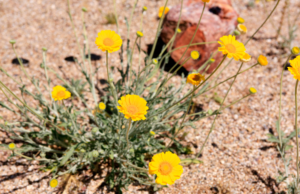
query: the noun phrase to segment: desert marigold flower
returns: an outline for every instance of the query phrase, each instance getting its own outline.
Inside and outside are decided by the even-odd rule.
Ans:
[[[245,22],[245,21],[242,17],[238,17],[237,20],[237,22],[241,24]]]
[[[71,97],[71,93],[64,88],[63,86],[58,85],[54,87],[53,86],[53,90],[51,94],[52,94],[52,98],[56,101],[58,100],[62,100],[67,99]]]
[[[198,51],[195,50],[191,52],[191,57],[193,60],[197,60],[200,56],[200,55]]]
[[[238,28],[239,31],[243,34],[247,33],[247,27],[246,26],[242,24],[238,24],[237,28]]]
[[[58,183],[58,180],[56,179],[51,179],[49,183],[50,187],[54,188],[57,187]]]
[[[300,80],[300,56],[297,56],[295,59],[291,60],[289,60],[289,62],[291,66],[292,67],[288,67],[288,69],[290,72],[294,77],[294,79],[299,80]]]
[[[136,33],[138,37],[143,37],[144,35],[141,31],[137,31],[137,33]]]
[[[164,152],[157,154],[153,156],[151,161],[149,164],[149,174],[155,174],[157,175],[156,182],[158,184],[165,185],[169,184],[170,185],[174,184],[175,181],[180,178],[180,177],[183,172],[183,168],[180,164],[179,166],[180,160],[180,159],[177,155],[172,153],[169,151],[164,153]]]
[[[124,114],[126,119],[132,119],[133,121],[144,120],[146,119],[145,115],[147,114],[148,107],[146,106],[147,102],[146,100],[137,95],[132,95],[128,94],[130,95],[122,96],[121,99],[117,102],[121,105],[117,107],[120,110],[118,111]]]
[[[211,2],[209,1],[211,0],[202,0],[202,2],[207,3]]]
[[[100,101],[99,106],[100,110],[105,110],[106,106],[105,103],[101,102]]]
[[[266,57],[262,55],[261,54],[258,58],[258,63],[263,66],[264,66],[268,65],[268,61]]]
[[[154,131],[150,131],[150,134],[154,136],[156,133]]]
[[[187,78],[187,83],[191,83],[192,85],[196,85],[195,86],[200,84],[202,80],[203,81],[205,80],[205,76],[204,76],[199,73],[191,73],[193,74],[189,74]]]
[[[220,51],[225,55],[227,55],[228,58],[232,58],[232,57],[236,60],[237,60],[241,59],[244,55],[246,50],[244,44],[240,42],[235,39],[235,36],[229,35],[228,36],[224,36],[219,39],[221,40],[217,42],[222,46],[217,49]]]
[[[14,150],[16,147],[16,146],[14,143],[10,143],[8,146],[8,147],[10,150]]]
[[[250,55],[247,53],[245,53],[241,59],[240,60],[240,61],[245,62],[249,62],[251,59],[251,55]]]
[[[158,17],[161,18],[163,14],[164,6],[160,7],[159,10]],[[168,6],[167,8],[166,6],[164,14],[166,15],[169,11],[170,10]]]
[[[251,94],[255,94],[257,91],[255,88],[251,87],[250,88],[249,90]]]
[[[292,53],[292,54],[296,55],[299,54],[300,50],[299,47],[293,47],[291,51]]]
[[[114,31],[108,30],[103,30],[99,32],[95,42],[99,49],[100,49],[103,51],[107,51],[110,53],[114,52],[119,50],[122,44],[122,40],[120,36],[116,33]]]

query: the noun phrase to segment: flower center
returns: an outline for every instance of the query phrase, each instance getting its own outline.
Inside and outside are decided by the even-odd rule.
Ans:
[[[106,38],[103,40],[103,44],[106,46],[111,46],[115,43],[114,42],[111,38]]]
[[[200,76],[196,74],[197,75],[193,75],[192,78],[194,81],[200,81],[201,79],[201,77]]]
[[[133,114],[137,113],[138,111],[138,107],[134,105],[129,105],[127,108],[128,113]]]
[[[60,90],[62,91],[57,92],[57,96],[60,98],[63,98],[65,95],[65,91],[64,91]]]
[[[235,53],[236,51],[236,49],[234,45],[232,44],[226,44],[225,48],[231,53]]]
[[[159,167],[159,171],[162,175],[166,175],[170,174],[173,168],[171,164],[168,162],[162,162]]]

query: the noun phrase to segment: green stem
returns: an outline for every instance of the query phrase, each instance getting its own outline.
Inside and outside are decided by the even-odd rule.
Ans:
[[[130,146],[129,139],[129,132],[131,127],[132,121],[132,120],[130,117],[128,127],[126,133],[127,149],[128,151],[129,149],[129,144]]]
[[[297,172],[296,187],[298,191],[299,177],[299,143],[298,136],[299,134],[297,126],[298,109],[297,102],[297,89],[299,80],[296,81],[295,90],[295,122],[296,138],[296,143],[297,149],[296,160]]]
[[[205,79],[205,81],[200,84],[195,89],[190,92],[185,96],[176,102],[172,104],[172,105],[165,109],[161,111],[159,111],[155,114],[149,117],[148,119],[152,118],[159,114],[161,114],[161,113],[166,111],[175,106],[179,103],[187,98],[191,95],[199,88],[206,83],[209,78],[214,75],[214,74],[220,67],[224,61],[227,56],[228,55],[225,55],[220,63],[216,69],[211,73],[207,79]]]
[[[87,50],[88,48],[88,61],[90,72],[89,76],[91,84],[90,82],[90,86],[91,90],[96,106],[97,104],[97,99],[95,89],[94,78],[93,74],[93,70],[91,62],[91,55],[90,51],[88,38],[86,28],[84,17],[84,12],[82,12],[83,31],[84,37],[86,44]]]
[[[246,42],[244,45],[248,45],[247,44],[255,35],[264,25],[271,16],[277,7],[280,1],[281,0],[277,0],[277,2],[273,9],[265,20],[260,26],[252,35]]]
[[[71,22],[72,28],[74,32],[77,45],[79,52],[82,57],[83,62],[85,71],[86,71],[86,66],[84,62],[85,58],[83,51],[81,49],[78,38],[75,27],[71,13],[70,0],[67,0],[68,8],[68,14]]]
[[[131,53],[130,59],[130,63],[128,75],[128,83],[127,84],[129,88],[131,80],[131,79],[130,75],[132,71],[132,60],[135,47],[135,46],[137,43],[137,41],[139,37],[137,36],[134,43]]]
[[[190,109],[194,95],[195,94],[193,91],[193,93],[190,100],[189,104],[185,113],[184,114],[182,121],[178,129],[178,130],[174,135],[170,142],[166,147],[165,149],[166,149],[170,148],[168,147],[171,146],[175,138],[176,138],[180,131],[187,115]],[[193,89],[195,89],[195,87],[193,84]]]
[[[288,60],[286,61],[281,73],[280,84],[280,93],[279,108],[278,124],[279,130],[278,128],[279,133],[278,136],[279,134],[280,148],[281,151],[282,147],[282,138],[280,132],[281,115],[281,111],[282,103],[281,105],[282,97],[282,88],[283,74],[289,60],[292,55],[288,55],[290,56],[286,59]]]
[[[119,34],[119,26],[117,13],[116,4],[116,0],[113,0],[114,7],[115,17],[117,29],[117,34]]]
[[[127,31],[127,40],[129,40],[130,30],[132,19],[133,17],[134,11],[138,2],[138,0],[136,0],[134,4],[133,9],[132,9],[130,18]],[[129,41],[126,42],[129,44]],[[129,47],[129,45],[126,46]]]
[[[215,126],[215,122],[218,116],[219,115],[216,115],[213,122],[210,130],[201,148],[199,153],[195,156],[198,158],[203,151],[204,147],[207,142],[209,137],[213,130]],[[235,81],[237,77],[237,76],[241,69],[243,65],[243,64],[242,62],[238,70],[238,71],[235,76],[234,79],[231,84],[220,106],[220,110],[222,108],[225,101]]]
[[[160,18],[159,25],[158,25],[155,37],[155,41],[154,41],[152,49],[149,57],[146,66],[151,63],[154,52],[157,42],[159,34],[161,30],[162,23],[165,15],[165,9],[167,5],[168,1],[169,0],[166,0],[164,7],[163,14],[162,12],[162,17]]]

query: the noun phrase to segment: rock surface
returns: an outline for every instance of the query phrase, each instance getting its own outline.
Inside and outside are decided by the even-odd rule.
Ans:
[[[238,14],[232,7],[230,0],[211,0],[211,2],[206,5],[200,24],[192,43],[209,42],[216,41],[224,35],[227,35],[233,32],[236,27]],[[180,24],[181,33],[176,36],[172,49],[187,45],[188,45],[192,38],[197,27],[198,22],[202,12],[204,4],[201,0],[184,0]],[[197,61],[190,59],[182,66],[188,71],[196,70],[204,64],[217,49],[219,45],[217,42],[212,44],[197,45],[189,47],[185,55],[181,60],[181,58],[185,51],[186,47],[177,50],[171,53],[171,57],[176,61],[180,60],[179,64],[183,62],[189,56],[191,51],[196,50],[200,53],[200,57]],[[162,40],[166,43],[173,37],[180,15],[181,3],[171,8],[166,16],[161,33]],[[218,52],[214,57],[215,61],[208,69],[207,73],[211,73],[216,67],[222,59],[222,53]]]

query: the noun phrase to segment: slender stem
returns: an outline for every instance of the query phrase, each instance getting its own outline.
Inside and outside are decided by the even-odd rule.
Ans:
[[[110,81],[109,71],[108,60],[108,51],[106,51],[106,63],[107,75],[107,79],[109,83]]]
[[[200,150],[200,152],[196,155],[197,159],[203,151],[204,147],[207,142],[209,137],[213,130],[215,126],[215,122],[218,116],[219,115],[216,115],[213,122],[210,130]],[[234,79],[231,84],[220,106],[220,110],[222,108],[225,101],[235,81],[243,65],[243,64],[242,62],[238,70],[238,71],[235,76]]]
[[[117,34],[119,34],[119,26],[117,13],[116,4],[116,0],[113,0],[114,7],[115,17],[117,29]]]
[[[137,41],[139,37],[137,36],[134,43],[131,53],[130,59],[130,63],[128,75],[129,80],[128,78],[128,84],[127,82],[128,87],[129,87],[131,80],[130,73],[131,75],[132,69],[132,64],[133,58],[132,60],[133,56],[134,50],[137,43]]]
[[[90,80],[90,86],[91,90],[95,103],[96,105],[97,103],[97,99],[95,89],[94,78],[93,73],[93,69],[91,63],[91,55],[90,51],[88,38],[86,28],[84,17],[84,12],[82,12],[83,31],[85,42],[86,42],[86,46],[88,50],[88,61],[90,72],[89,76]]]
[[[176,63],[169,71],[170,73],[173,69],[174,68],[175,68],[185,55],[188,50],[188,49],[192,43],[195,37],[199,27],[204,11],[206,6],[206,1],[203,6],[202,12],[199,20],[195,31],[192,38],[189,43],[186,49],[182,55],[181,57]]]
[[[126,133],[127,149],[128,151],[129,148],[129,144],[130,146],[129,139],[129,132],[131,127],[132,121],[132,120],[130,117],[128,127]]]
[[[279,130],[278,128],[279,134],[278,133],[279,137],[280,145],[280,151],[282,148],[282,138],[280,132],[281,115],[281,111],[282,103],[281,105],[282,97],[282,86],[283,74],[286,67],[290,58],[293,55],[289,55],[289,56],[286,61],[281,73],[280,84],[280,93],[279,108],[278,124]]]
[[[82,57],[82,58],[84,65],[85,70],[86,72],[86,67],[84,62],[85,58],[83,51],[81,49],[78,38],[75,27],[71,13],[70,0],[67,1],[68,7],[68,14],[71,22],[72,28],[74,32],[77,45],[78,49],[79,52]]]
[[[261,25],[252,35],[246,42],[244,45],[248,45],[247,44],[255,35],[264,25],[271,16],[277,7],[280,1],[281,0],[277,0],[277,2],[273,9],[265,20]]]
[[[152,49],[150,55],[148,59],[148,61],[146,65],[150,64],[151,63],[154,52],[158,39],[159,34],[161,30],[162,23],[165,15],[165,9],[167,5],[168,1],[169,0],[166,0],[163,11],[162,15],[159,22],[159,25],[158,25],[156,33],[155,38]]]
[[[13,44],[12,43],[12,47],[15,54],[21,67],[21,69],[29,80],[32,81],[25,69],[23,63],[19,57],[18,57],[17,53]]]
[[[138,0],[136,0],[134,4],[133,8],[131,12],[131,15],[129,21],[127,32],[127,40],[129,40],[130,30],[132,20],[134,12],[138,2]],[[126,42],[129,44],[129,41]],[[128,44],[127,47],[129,47]]]
[[[161,111],[157,111],[157,113],[149,117],[148,119],[155,117],[157,115],[162,113],[176,105],[187,98],[191,95],[199,88],[206,83],[209,78],[214,75],[214,74],[220,67],[224,61],[227,56],[228,55],[225,55],[220,63],[216,69],[210,74],[208,78],[204,79],[206,80],[200,84],[198,85],[200,86],[195,87],[195,89],[190,92],[182,98],[176,102],[172,104],[172,105],[165,109]]]
[[[184,122],[185,122],[185,119],[190,109],[194,95],[195,94],[193,91],[193,93],[190,100],[189,104],[185,113],[184,114],[182,121],[178,129],[178,130],[174,135],[170,142],[166,147],[165,149],[168,149],[169,146],[171,146],[175,138],[176,138],[180,131],[182,127]],[[193,85],[193,89],[195,89],[195,85]]]
[[[298,136],[299,134],[297,126],[298,109],[297,102],[297,89],[299,80],[296,81],[295,90],[295,122],[296,138],[297,153],[296,155],[297,159],[296,157],[297,174],[296,185],[297,190],[298,190],[299,178],[299,143]]]

